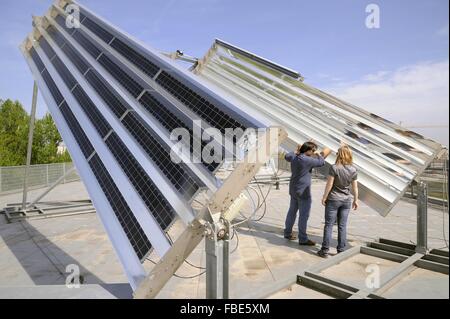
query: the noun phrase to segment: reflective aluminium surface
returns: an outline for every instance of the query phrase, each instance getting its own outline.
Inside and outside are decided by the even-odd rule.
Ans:
[[[289,141],[283,146],[288,150],[294,150],[296,145],[312,139],[320,145],[330,147],[335,153],[342,142],[348,144],[354,153],[354,165],[359,169],[358,177],[360,184],[360,198],[385,217],[403,194],[410,183],[423,171],[442,149],[442,145],[346,102],[306,84],[300,74],[267,60],[247,51],[220,40],[216,40],[213,46],[193,71],[208,86],[252,116],[268,125],[280,125],[288,131]],[[334,163],[336,157],[332,155],[326,160],[330,164]]]

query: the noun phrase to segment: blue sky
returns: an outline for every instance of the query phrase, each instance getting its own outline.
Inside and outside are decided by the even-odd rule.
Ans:
[[[200,57],[208,50],[215,38],[219,38],[298,71],[305,76],[307,82],[321,89],[328,90],[357,105],[406,125],[447,125],[444,129],[416,129],[448,145],[448,116],[449,0],[370,0],[325,0],[319,1],[307,0],[250,1],[224,0],[130,0],[125,1],[103,0],[79,0],[85,5],[114,24],[155,48],[168,51],[181,49],[187,54]],[[0,98],[19,99],[29,110],[32,90],[32,78],[17,46],[31,29],[31,14],[42,15],[51,4],[52,0],[1,0],[0,9],[4,17],[0,22]],[[380,29],[368,29],[365,24],[366,16],[365,7],[373,2],[380,7]],[[40,98],[38,108],[38,116],[42,116],[46,111],[45,103]]]

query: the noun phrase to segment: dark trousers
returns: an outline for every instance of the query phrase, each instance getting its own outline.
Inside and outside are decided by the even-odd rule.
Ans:
[[[323,238],[322,249],[324,252],[328,252],[332,235],[333,226],[337,218],[338,230],[338,242],[337,251],[341,252],[345,250],[347,239],[346,229],[348,217],[351,208],[352,202],[351,200],[340,201],[338,200],[336,201],[328,200],[326,204],[325,211],[325,224]]]

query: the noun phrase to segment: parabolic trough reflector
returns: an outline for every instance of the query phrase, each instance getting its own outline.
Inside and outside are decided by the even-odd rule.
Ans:
[[[283,146],[288,150],[294,150],[297,145],[312,139],[320,145],[330,147],[335,153],[342,142],[350,146],[354,155],[354,163],[358,170],[358,179],[360,186],[360,199],[383,216],[387,215],[407,189],[408,185],[421,174],[430,163],[443,149],[442,145],[395,124],[379,116],[375,115],[306,84],[300,74],[240,48],[217,39],[208,53],[199,62],[194,71],[210,88],[252,116],[267,125],[278,125],[287,130],[288,140]],[[327,159],[327,164],[333,164],[336,157],[332,154]]]

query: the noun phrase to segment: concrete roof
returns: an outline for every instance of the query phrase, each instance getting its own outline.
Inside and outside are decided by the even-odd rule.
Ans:
[[[0,215],[0,298],[131,298],[131,291],[124,273],[100,221],[95,214],[80,215],[24,221],[7,225],[4,215]],[[296,285],[291,287],[300,271],[323,260],[315,254],[320,247],[300,247],[297,243],[284,239],[282,233],[289,200],[286,185],[281,185],[280,190],[272,189],[267,200],[267,213],[261,221],[244,223],[238,228],[239,246],[230,256],[230,298],[257,298],[263,295],[271,295],[275,298],[323,298],[327,296]],[[401,200],[388,217],[383,217],[363,204],[358,211],[351,213],[348,226],[349,246],[356,246],[380,237],[405,242],[415,242],[416,230],[416,206],[412,203]],[[422,282],[432,283],[428,290],[417,291],[408,287],[408,283],[400,285],[390,294],[395,297],[419,297],[434,296],[448,298],[448,276],[435,278],[422,269],[408,274]],[[205,275],[191,279],[172,278],[157,298],[205,298]],[[312,185],[313,203],[308,230],[311,238],[320,244],[322,235],[324,210],[319,201],[323,192],[324,182],[316,181]],[[429,208],[428,232],[430,248],[445,248],[443,228],[448,239],[448,215],[438,210]],[[58,186],[45,200],[68,200],[87,199],[88,195],[81,181]],[[84,283],[79,289],[66,287],[66,267],[71,264],[78,264]],[[350,280],[358,281],[365,264],[372,262],[368,258],[349,261]],[[201,243],[188,259],[193,264],[201,267],[205,265],[204,247]],[[192,276],[198,274],[203,270],[184,264],[176,273],[181,276]],[[0,207],[4,207],[6,203],[21,201],[21,193],[0,197]],[[181,228],[177,222],[170,232],[175,239]],[[330,273],[343,279],[342,269],[336,268]],[[236,246],[236,236],[229,245],[232,252]],[[149,270],[154,266],[150,261],[145,261],[145,268]],[[29,199],[38,194],[39,190],[31,191]],[[150,259],[157,261],[157,255],[151,254]],[[332,246],[336,245],[336,232]],[[264,185],[263,192],[269,189]]]

